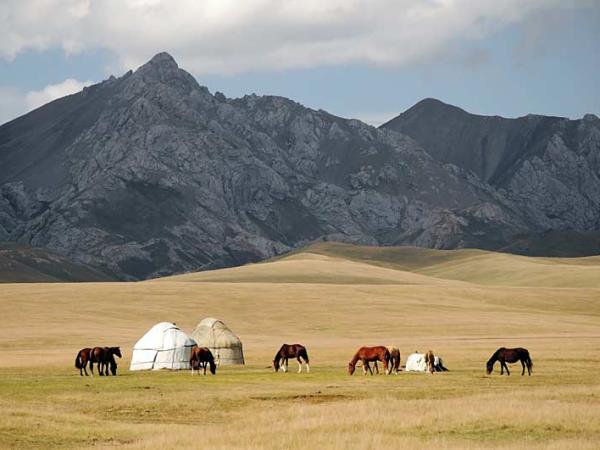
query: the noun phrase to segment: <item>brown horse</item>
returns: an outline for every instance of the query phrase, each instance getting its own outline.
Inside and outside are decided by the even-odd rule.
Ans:
[[[488,361],[486,365],[486,371],[488,375],[492,373],[495,362],[499,360],[501,368],[501,375],[504,374],[505,369],[508,376],[510,373],[506,363],[515,363],[520,361],[522,365],[522,377],[525,372],[525,367],[527,367],[529,377],[530,376],[533,368],[533,363],[530,357],[528,350],[524,348],[512,348],[508,349],[503,347],[497,350]]]
[[[216,374],[216,366],[212,352],[206,347],[193,346],[191,350],[189,363],[190,362],[192,376],[194,374],[194,370],[200,371],[201,368],[206,376],[206,371],[207,365],[209,365],[211,374]]]
[[[116,376],[117,368],[117,364],[115,358],[115,356],[122,358],[120,347],[104,347],[103,351],[101,364],[99,369],[102,375],[102,370],[104,370],[104,375],[109,376],[109,368],[113,376]]]
[[[390,353],[390,373],[398,374],[400,371],[401,357],[400,350],[394,346],[388,345],[387,348]],[[377,361],[374,361],[374,368],[376,373],[379,374],[379,371]]]
[[[80,376],[83,376],[84,371],[86,376],[89,376],[87,369],[87,365],[90,360],[90,356],[91,348],[82,348],[77,354],[75,360],[75,368],[80,369]],[[93,377],[93,370],[92,375]]]
[[[108,369],[110,365],[112,373],[116,375],[116,361],[114,360],[114,356],[122,357],[119,347],[95,347],[89,351],[89,363],[91,372],[93,376],[93,370],[94,364],[97,364],[98,372],[100,376],[109,375]]]
[[[367,369],[373,376],[373,373],[368,362],[381,361],[382,363],[386,374],[391,373],[388,368],[390,360],[390,351],[384,346],[377,346],[375,347],[361,347],[352,358],[348,365],[348,371],[351,376],[355,372],[356,365],[359,360],[362,362],[364,375],[367,375]]]
[[[301,373],[302,369],[302,361],[303,359],[306,366],[307,373],[310,373],[309,359],[306,348],[300,344],[283,344],[275,355],[273,362],[274,371],[277,372],[281,368],[284,373],[288,371],[288,358],[296,358],[299,366],[298,373]]]
[[[435,370],[435,357],[432,351],[430,349],[425,355],[425,360],[427,368],[427,371],[431,374],[433,374]]]
[[[396,374],[398,374],[400,370],[401,358],[400,350],[397,347],[393,346],[389,346],[387,347],[390,353],[390,372],[392,372]]]

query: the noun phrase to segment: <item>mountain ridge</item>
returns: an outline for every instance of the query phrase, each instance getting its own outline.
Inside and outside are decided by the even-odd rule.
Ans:
[[[118,78],[112,77],[81,92],[52,102],[0,127],[0,238],[49,249],[78,262],[88,264],[124,279],[144,279],[176,273],[236,265],[271,257],[319,239],[374,245],[416,245],[437,248],[476,247],[494,249],[506,246],[513,236],[544,231],[549,223],[524,212],[523,203],[461,165],[445,161],[409,134],[385,126],[378,129],[356,120],[340,118],[321,110],[313,110],[283,97],[249,95],[231,100],[220,93],[213,94],[182,69],[170,55],[161,52],[144,65]]]

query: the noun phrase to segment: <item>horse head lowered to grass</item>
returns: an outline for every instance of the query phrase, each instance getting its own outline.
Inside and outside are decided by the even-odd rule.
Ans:
[[[362,347],[357,351],[348,365],[348,372],[351,376],[354,372],[358,361],[362,361],[364,375],[366,375],[368,370],[372,376],[373,374],[369,363],[378,361],[382,362],[386,374],[391,373],[390,356],[390,351],[384,346],[376,346],[374,347]]]
[[[486,371],[488,375],[492,373],[494,365],[498,361],[500,362],[501,372],[500,374],[503,375],[506,369],[507,375],[511,375],[506,363],[515,363],[520,361],[522,365],[522,377],[525,372],[525,368],[527,368],[529,377],[530,376],[533,368],[533,363],[530,357],[528,349],[522,348],[506,348],[502,347],[497,350],[486,363]]]
[[[302,368],[302,362],[305,362],[307,373],[310,373],[309,359],[306,348],[300,344],[283,344],[277,352],[273,360],[273,368],[276,373],[281,368],[283,372],[287,372],[288,366],[288,359],[293,358],[297,359],[299,367],[297,372],[301,374]]]

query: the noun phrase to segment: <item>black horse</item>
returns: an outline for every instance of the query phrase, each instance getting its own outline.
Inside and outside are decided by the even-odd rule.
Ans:
[[[310,372],[309,359],[306,348],[300,344],[283,344],[275,355],[273,362],[273,367],[276,373],[281,366],[283,372],[287,372],[288,366],[288,358],[296,358],[299,366],[298,373],[302,372],[302,359],[306,365],[307,374]]]
[[[520,361],[522,365],[522,377],[525,372],[525,367],[527,367],[529,377],[530,376],[533,368],[533,363],[530,357],[528,350],[524,348],[513,348],[509,349],[502,347],[497,350],[488,361],[486,367],[488,375],[492,373],[495,362],[499,360],[501,367],[501,375],[504,375],[504,369],[510,376],[510,372],[506,363],[515,363]]]

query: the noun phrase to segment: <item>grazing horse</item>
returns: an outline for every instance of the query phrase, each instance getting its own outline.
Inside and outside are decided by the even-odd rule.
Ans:
[[[205,347],[194,346],[191,350],[190,357],[191,374],[194,375],[194,370],[200,371],[201,368],[206,376],[206,371],[207,365],[209,365],[211,374],[215,375],[216,371],[216,366],[213,355],[209,348]]]
[[[431,374],[433,374],[435,370],[435,357],[432,351],[430,349],[425,355],[425,360],[427,368],[427,371]]]
[[[89,375],[86,368],[88,363],[90,360],[90,356],[91,348],[82,348],[77,354],[75,360],[75,368],[80,369],[80,376],[83,376],[84,371],[86,376],[90,376]],[[93,377],[93,370],[92,375]]]
[[[401,357],[400,350],[394,346],[388,345],[387,348],[390,353],[390,373],[398,374],[400,371]],[[379,374],[379,371],[377,361],[374,361],[374,368],[376,373]]]
[[[102,359],[98,368],[101,376],[103,371],[105,376],[109,376],[109,366],[111,374],[116,377],[117,365],[115,358],[115,356],[122,358],[120,347],[104,347],[102,354]]]
[[[283,344],[275,355],[273,362],[274,371],[277,372],[281,368],[284,373],[288,371],[288,358],[296,358],[299,366],[298,373],[301,373],[302,369],[302,360],[304,360],[307,373],[310,373],[309,359],[306,348],[300,344]]]
[[[525,372],[525,367],[527,367],[529,377],[530,376],[533,368],[533,363],[530,357],[528,350],[524,348],[513,348],[509,349],[502,347],[497,350],[488,361],[486,365],[486,371],[488,375],[492,373],[495,362],[499,360],[501,368],[501,375],[504,374],[505,369],[508,376],[510,373],[506,363],[515,363],[520,361],[522,365],[522,377]]]
[[[356,365],[359,360],[362,362],[364,375],[367,375],[367,369],[373,376],[373,373],[369,365],[369,362],[377,361],[381,361],[384,367],[385,374],[389,374],[391,372],[388,368],[390,361],[390,351],[384,346],[377,346],[375,347],[361,347],[352,358],[348,365],[348,371],[351,376],[355,372]]]
[[[393,346],[387,346],[388,350],[390,353],[390,372],[392,372],[396,374],[398,374],[400,370],[401,358],[400,350],[397,347]]]

